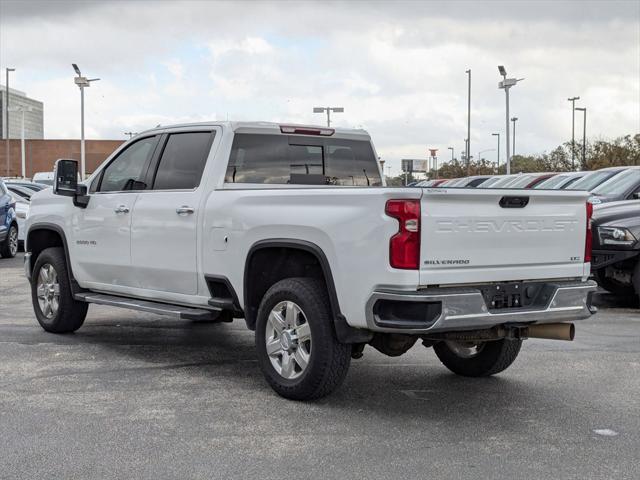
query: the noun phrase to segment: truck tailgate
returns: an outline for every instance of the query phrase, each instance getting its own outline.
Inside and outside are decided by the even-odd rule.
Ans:
[[[420,285],[467,284],[485,282],[562,278],[576,278],[588,274],[589,266],[584,264],[586,225],[586,193],[577,191],[486,189],[424,189],[421,201],[421,242]]]

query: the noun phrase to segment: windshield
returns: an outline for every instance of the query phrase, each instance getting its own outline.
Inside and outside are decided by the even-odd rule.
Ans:
[[[620,171],[612,170],[600,170],[589,173],[569,187],[567,189],[574,190],[583,190],[590,191],[616,174],[620,173]]]
[[[477,188],[478,186],[482,184],[488,180],[488,177],[483,177],[479,178],[476,178],[470,181],[467,185],[467,187]]]
[[[539,183],[532,188],[537,189],[552,189],[556,188],[565,181],[569,177],[566,175],[556,175]]]
[[[488,188],[492,186],[504,177],[498,176],[490,178],[477,187],[479,188]]]
[[[635,184],[640,181],[640,169],[630,169],[624,171],[592,190],[592,193],[597,195],[612,196],[617,196],[623,194]]]
[[[564,184],[559,187],[559,189],[569,189],[570,186],[578,181],[578,180],[583,177],[573,177]]]
[[[446,187],[460,187],[464,185],[467,181],[469,179],[465,178],[461,178],[447,183]]]
[[[520,177],[515,175],[509,175],[511,176],[506,176],[498,178],[499,179],[492,184],[488,185],[486,183],[481,186],[484,188],[500,188],[504,187],[508,184],[516,180],[516,179]]]
[[[13,194],[25,200],[30,200],[31,196],[25,189],[16,188],[14,187],[8,186],[8,190]]]
[[[512,182],[505,185],[505,187],[510,188],[523,188],[527,186],[535,177],[534,175],[522,175],[516,180]]]
[[[53,180],[51,179],[38,179],[40,180],[35,180],[36,182],[41,184],[46,185],[52,186],[53,184]]]

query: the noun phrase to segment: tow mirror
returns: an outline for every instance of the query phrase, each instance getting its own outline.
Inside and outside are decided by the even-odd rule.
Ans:
[[[75,196],[77,187],[78,162],[74,160],[60,159],[56,161],[54,169],[54,193],[63,196]]]
[[[87,206],[89,199],[87,195],[87,187],[84,185],[78,185],[78,161],[69,159],[58,159],[55,164],[54,171],[54,181],[53,190],[54,194],[64,196],[73,197],[73,204],[83,208]]]

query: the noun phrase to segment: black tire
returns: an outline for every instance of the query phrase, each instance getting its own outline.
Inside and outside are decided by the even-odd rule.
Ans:
[[[445,367],[458,375],[470,377],[484,377],[499,373],[507,368],[514,362],[521,348],[522,340],[518,339],[513,340],[509,339],[503,339],[501,340],[485,342],[478,345],[479,350],[475,355],[467,357],[461,356],[452,349],[451,347],[456,345],[448,342],[441,342],[434,345],[434,350],[436,354]]]
[[[637,299],[640,300],[640,261],[638,261],[635,267],[633,272],[632,281]]]
[[[18,226],[13,222],[10,226],[5,239],[0,246],[0,255],[4,258],[14,258],[18,250],[17,245]],[[12,241],[15,237],[15,247],[12,243]]]
[[[84,322],[88,307],[87,303],[78,301],[73,298],[64,251],[61,247],[54,247],[43,250],[38,256],[34,265],[31,281],[32,303],[36,318],[44,330],[53,333],[68,333],[73,332],[80,328]],[[59,298],[57,311],[49,317],[41,309],[38,298],[38,279],[42,266],[50,265],[56,273],[59,287]]]
[[[323,397],[331,393],[342,384],[349,368],[351,356],[351,345],[343,344],[338,341],[335,335],[329,299],[324,282],[310,278],[290,278],[279,281],[268,290],[261,301],[257,316],[256,329],[256,349],[260,368],[270,386],[281,396],[294,400],[310,400]],[[307,365],[298,378],[293,379],[285,378],[274,367],[267,352],[266,341],[269,315],[278,304],[286,301],[295,303],[302,311],[311,332],[311,341],[309,360]]]
[[[612,278],[605,275],[605,269],[601,269],[595,272],[595,276],[597,281],[600,286],[614,295],[620,297],[625,297],[634,295],[636,293],[632,284],[626,284],[619,282]]]

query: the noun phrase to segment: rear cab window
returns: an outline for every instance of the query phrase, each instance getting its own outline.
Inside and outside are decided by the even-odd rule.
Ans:
[[[225,183],[254,184],[284,184],[307,185],[349,186],[383,186],[375,154],[369,140],[359,140],[292,135],[237,133],[234,137],[230,158],[225,177]]]

